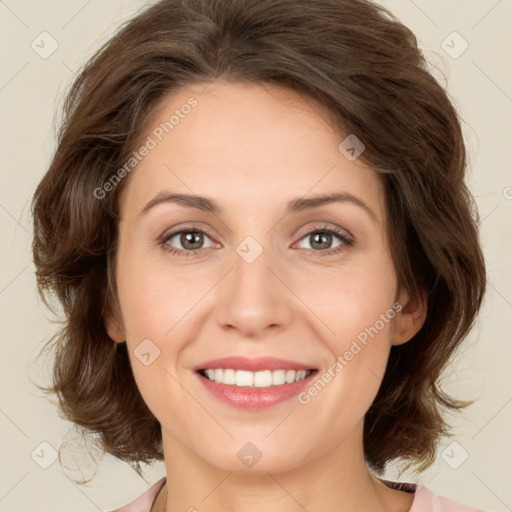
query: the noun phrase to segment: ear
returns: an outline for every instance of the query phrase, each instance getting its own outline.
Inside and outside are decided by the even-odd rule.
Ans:
[[[426,318],[428,309],[427,294],[425,290],[421,289],[421,299],[412,299],[407,291],[404,288],[400,293],[396,302],[401,305],[401,309],[395,317],[392,330],[392,345],[401,345],[412,339],[415,334],[422,328]]]
[[[105,328],[109,337],[116,343],[122,343],[126,341],[125,331],[122,325],[118,319],[119,315],[113,312],[111,307],[108,307],[106,314],[104,316],[104,320]]]

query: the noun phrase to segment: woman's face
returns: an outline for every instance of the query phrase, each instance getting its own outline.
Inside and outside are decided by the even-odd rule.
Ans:
[[[287,90],[219,81],[186,88],[161,101],[148,125],[137,152],[140,162],[130,175],[122,196],[116,280],[124,330],[107,318],[108,333],[117,343],[126,340],[136,382],[146,403],[161,424],[165,450],[188,455],[228,471],[276,471],[294,468],[337,450],[345,439],[344,454],[353,449],[360,455],[364,415],[375,398],[383,376],[391,345],[407,341],[421,325],[409,323],[408,295],[397,292],[397,280],[386,237],[385,197],[379,177],[356,157],[357,153],[337,148],[346,136],[340,136],[328,123],[325,109]],[[302,382],[288,383],[299,376],[292,369],[316,369]],[[196,370],[213,369],[209,374],[227,381],[213,382]],[[339,201],[314,201],[317,197],[338,194]],[[188,196],[181,200],[153,200],[173,194]],[[208,363],[213,360],[231,357],[246,359]]]

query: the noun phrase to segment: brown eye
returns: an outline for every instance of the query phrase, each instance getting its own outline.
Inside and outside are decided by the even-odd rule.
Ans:
[[[316,249],[322,250],[329,249],[332,243],[333,239],[333,235],[329,233],[323,232],[315,232],[315,233],[308,235],[311,242],[312,247]]]
[[[177,231],[165,236],[160,242],[164,249],[169,252],[184,255],[196,254],[196,252],[204,248],[205,237],[211,239],[208,235],[199,229],[193,228],[195,229],[184,229]],[[214,245],[213,242],[210,247]]]
[[[182,232],[180,235],[179,240],[182,245],[185,249],[194,250],[199,249],[203,243],[203,234],[199,232],[192,232]]]
[[[346,234],[334,228],[322,227],[309,232],[300,239],[309,241],[310,247],[311,250],[321,256],[333,254],[342,251],[345,247],[349,247],[353,245],[353,240]],[[333,247],[331,246],[336,239],[340,242]]]

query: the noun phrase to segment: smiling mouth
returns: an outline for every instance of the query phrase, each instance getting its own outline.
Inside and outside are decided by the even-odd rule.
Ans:
[[[198,370],[198,373],[203,377],[213,382],[240,387],[246,387],[265,388],[275,386],[281,386],[298,382],[303,380],[313,373],[319,371],[315,369],[303,370],[287,370],[283,369],[265,370],[255,372],[244,370],[214,368]]]

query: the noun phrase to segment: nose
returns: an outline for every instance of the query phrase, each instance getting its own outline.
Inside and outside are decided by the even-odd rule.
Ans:
[[[232,261],[232,268],[219,284],[218,303],[216,314],[218,324],[225,330],[237,330],[240,336],[246,338],[262,338],[270,332],[274,333],[285,329],[291,324],[293,313],[293,303],[296,299],[287,280],[286,273],[271,254],[270,250],[264,249],[253,262],[242,252],[234,252]]]

